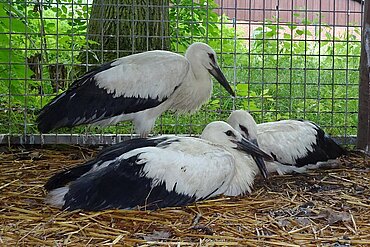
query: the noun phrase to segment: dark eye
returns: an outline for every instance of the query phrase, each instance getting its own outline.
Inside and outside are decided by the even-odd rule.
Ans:
[[[240,129],[244,132],[247,137],[249,137],[249,133],[247,128],[244,126],[239,124]]]
[[[233,132],[230,130],[229,130],[224,133],[228,136],[235,136]]]
[[[215,59],[214,54],[210,53],[208,53],[208,55],[213,64],[215,64]]]

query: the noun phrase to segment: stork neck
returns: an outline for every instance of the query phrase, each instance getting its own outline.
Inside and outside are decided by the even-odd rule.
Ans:
[[[224,194],[228,196],[235,196],[242,195],[250,193],[253,185],[255,176],[258,174],[258,168],[253,159],[250,155],[247,155],[239,151],[233,150],[232,153],[235,158],[235,174],[232,180],[228,189]]]

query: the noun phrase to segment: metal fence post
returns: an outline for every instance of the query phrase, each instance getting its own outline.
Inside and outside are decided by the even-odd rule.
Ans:
[[[369,0],[365,0],[362,32],[362,42],[360,64],[360,74],[359,97],[359,102],[358,125],[357,144],[357,148],[362,149],[369,152],[370,140],[370,76],[370,5]]]

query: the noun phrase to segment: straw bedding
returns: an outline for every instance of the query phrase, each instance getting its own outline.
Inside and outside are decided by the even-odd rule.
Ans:
[[[209,245],[268,246],[370,246],[370,167],[368,157],[360,154],[352,154],[342,159],[342,166],[328,170],[317,170],[308,174],[299,175],[271,176],[267,184],[258,178],[252,195],[237,198],[221,197],[180,208],[171,208],[154,211],[124,210],[112,210],[101,212],[64,212],[44,204],[45,192],[42,185],[52,174],[85,161],[95,156],[97,150],[74,146],[49,147],[22,149],[16,146],[9,150],[3,146],[0,155],[0,245],[9,246],[19,245],[30,246],[60,246],[107,245],[148,246],[205,246]]]

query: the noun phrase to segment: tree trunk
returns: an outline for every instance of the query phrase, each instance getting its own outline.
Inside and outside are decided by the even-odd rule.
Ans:
[[[92,7],[88,28],[88,40],[97,42],[90,45],[90,52],[84,52],[84,60],[81,62],[95,63],[99,64],[113,60],[119,57],[150,50],[160,49],[166,50],[170,49],[169,29],[169,14],[168,12],[169,0],[94,0]],[[85,58],[88,54],[88,59]]]

